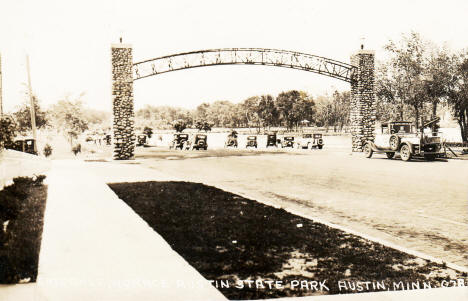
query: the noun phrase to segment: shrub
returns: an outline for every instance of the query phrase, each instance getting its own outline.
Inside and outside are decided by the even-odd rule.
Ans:
[[[7,147],[11,147],[13,144],[14,139],[16,135],[16,125],[13,119],[9,116],[4,116],[0,118],[0,144],[2,144]],[[2,146],[3,145],[0,145],[1,148]]]
[[[146,126],[143,131],[143,133],[147,135],[149,139],[150,137],[151,139],[153,132],[153,130],[149,127]]]
[[[48,144],[46,144],[43,150],[43,152],[45,156],[45,157],[49,157],[52,153],[52,147]]]
[[[75,155],[76,155],[81,152],[81,144],[78,144],[72,147],[72,151],[74,154]]]

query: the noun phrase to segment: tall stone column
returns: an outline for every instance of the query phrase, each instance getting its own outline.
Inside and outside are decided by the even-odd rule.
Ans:
[[[135,146],[134,119],[133,83],[132,69],[133,67],[132,46],[127,44],[111,44],[112,70],[112,92],[113,114],[113,140],[114,154],[113,156],[115,160],[124,160],[133,159]]]
[[[374,141],[375,136],[374,132],[375,128],[376,112],[376,107],[374,89],[374,62],[375,52],[368,50],[360,50],[351,56],[351,65],[358,67],[355,71],[351,85],[351,110],[350,114],[352,141],[352,152],[362,152],[363,148],[363,143],[367,140]]]

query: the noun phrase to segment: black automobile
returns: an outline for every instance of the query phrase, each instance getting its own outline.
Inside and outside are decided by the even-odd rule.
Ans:
[[[316,134],[318,133],[314,134],[313,135],[314,140],[313,143],[313,147],[317,147],[318,149],[322,149],[324,144],[322,134]]]
[[[266,147],[271,147],[269,146],[277,147],[277,137],[276,133],[270,133],[268,134],[267,135],[267,142]]]
[[[205,134],[196,134],[190,146],[191,149],[194,150],[192,149],[201,150],[199,149],[207,150],[208,145],[207,144],[207,135]]]
[[[10,148],[17,151],[28,153],[32,154],[37,155],[37,151],[36,153],[35,148],[36,141],[33,139],[26,139],[24,140],[18,140],[14,141],[12,146],[6,148]]]
[[[248,136],[247,139],[246,148],[250,147],[254,147],[257,148],[257,136]]]
[[[168,147],[171,149],[179,149],[184,150],[182,149],[187,149],[189,136],[188,134],[179,133],[175,133],[177,134],[174,134],[173,140],[170,146]]]
[[[227,140],[225,144],[225,147],[236,147],[237,149],[238,145],[237,132],[235,131],[233,131],[228,135]]]
[[[289,147],[293,148],[294,146],[294,136],[285,136],[281,142],[281,146],[282,148]]]
[[[105,138],[106,144],[107,145],[111,145],[112,139],[110,134],[106,134]]]
[[[141,134],[137,136],[137,142],[136,146],[142,146],[146,145],[147,141],[147,135]]]

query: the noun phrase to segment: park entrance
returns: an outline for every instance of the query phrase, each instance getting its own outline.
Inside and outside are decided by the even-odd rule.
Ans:
[[[351,56],[350,64],[345,63],[314,55],[284,50],[256,48],[234,48],[214,49],[182,53],[156,58],[134,63],[131,45],[119,43],[111,45],[112,69],[112,86],[114,159],[121,160],[133,159],[135,144],[133,82],[140,79],[165,73],[180,70],[199,67],[219,65],[257,65],[272,66],[296,69],[320,74],[351,83],[351,111],[350,115],[352,139],[352,151],[362,151],[363,141],[374,138],[375,116],[374,83],[374,52],[361,49]]]

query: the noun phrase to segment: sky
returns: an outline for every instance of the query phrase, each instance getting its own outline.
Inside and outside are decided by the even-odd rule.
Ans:
[[[89,108],[111,111],[111,83],[110,46],[122,37],[124,42],[133,45],[134,62],[182,52],[214,48],[247,47],[274,48],[309,53],[349,63],[349,57],[364,43],[366,49],[376,50],[376,60],[385,60],[386,54],[382,48],[390,39],[399,41],[401,34],[416,30],[423,38],[454,49],[468,48],[468,1],[375,1],[301,1],[297,0],[279,1],[219,1],[159,1],[83,0],[79,1],[53,0],[0,0],[0,52],[2,60],[3,105],[5,111],[12,111],[27,99],[26,92],[27,88],[26,55],[30,58],[32,89],[45,108],[63,98],[75,99],[80,97]],[[134,82],[135,109],[148,105],[169,105],[194,108],[203,102],[222,100],[239,102],[251,96],[265,94],[275,95],[288,90],[303,90],[315,96],[349,89],[348,83],[318,74],[284,68],[261,66],[214,66],[171,72],[139,80]]]

